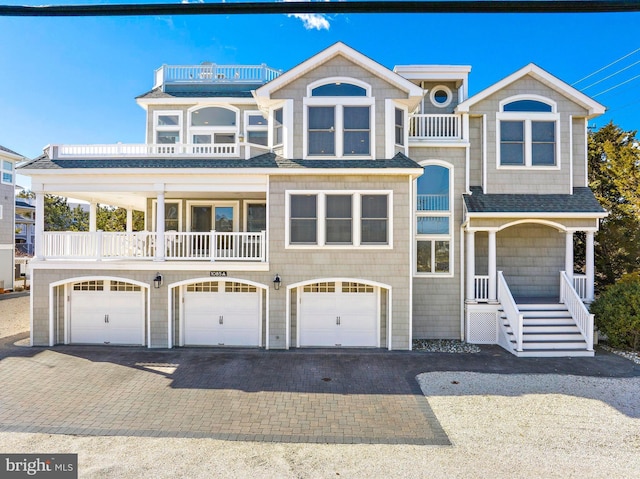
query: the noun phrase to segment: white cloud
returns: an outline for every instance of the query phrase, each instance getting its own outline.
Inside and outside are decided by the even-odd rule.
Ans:
[[[323,29],[328,30],[330,29],[330,25],[328,19],[324,15],[320,14],[289,14],[288,17],[294,17],[300,19],[303,23],[305,29],[310,30],[316,29],[319,30]]]

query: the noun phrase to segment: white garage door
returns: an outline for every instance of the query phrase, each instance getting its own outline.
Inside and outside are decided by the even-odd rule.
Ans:
[[[144,295],[143,290],[140,286],[124,282],[109,280],[92,280],[73,284],[70,301],[70,343],[82,344],[144,345],[144,310]]]
[[[298,319],[300,346],[312,346],[331,347],[340,346],[363,347],[379,347],[379,317],[377,288],[372,286],[360,283],[346,282],[326,282],[307,285],[301,288],[300,297],[300,307]]]
[[[260,346],[261,330],[261,296],[257,287],[242,283],[223,281],[214,281],[186,285],[184,293],[183,326],[183,345],[206,346]]]

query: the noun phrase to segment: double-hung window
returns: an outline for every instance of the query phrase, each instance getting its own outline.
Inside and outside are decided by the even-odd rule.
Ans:
[[[452,252],[451,248],[452,234],[451,175],[452,169],[438,165],[426,165],[422,176],[417,179],[416,214],[416,273],[420,275],[439,274],[450,274],[452,270]]]
[[[521,99],[517,98],[501,102],[501,110],[497,115],[498,167],[550,167],[554,168],[559,166],[559,116],[556,112],[556,105],[548,99]]]
[[[404,111],[399,108],[395,108],[394,115],[394,120],[395,128],[394,126],[395,142],[396,145],[404,146],[404,138],[405,134],[404,123]]]
[[[169,144],[176,144],[181,143],[182,117],[182,111],[156,111],[154,114],[154,135],[155,143],[164,145]]]
[[[274,146],[282,145],[284,140],[283,135],[283,108],[279,108],[273,111],[273,142]]]
[[[374,99],[370,95],[370,87],[355,84],[353,78],[348,81],[341,81],[333,79],[317,86],[318,82],[308,87],[308,97],[304,98],[304,121],[306,126],[305,139],[305,157],[361,157],[368,158],[372,156],[373,122]]]
[[[288,246],[345,247],[372,246],[387,247],[391,245],[390,234],[391,228],[390,223],[391,193],[387,191],[366,191],[351,193],[340,191],[323,191],[321,192],[289,192],[287,196],[288,212],[288,231],[287,242]]]
[[[1,174],[1,183],[3,184],[14,185],[14,166],[13,162],[5,160],[1,160],[1,165],[2,167],[0,172]]]
[[[245,141],[252,144],[264,146],[268,146],[268,122],[259,111],[250,111],[245,113]]]

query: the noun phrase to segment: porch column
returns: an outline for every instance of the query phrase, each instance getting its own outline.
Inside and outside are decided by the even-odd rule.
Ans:
[[[585,264],[586,274],[586,302],[594,302],[594,231],[586,231],[586,260]]]
[[[92,200],[90,203],[89,220],[89,231],[92,232],[96,232],[97,230],[97,203]]]
[[[45,211],[44,193],[40,191],[35,191],[35,201],[36,199],[35,210],[35,255],[36,259],[43,259],[44,223],[44,209]]]
[[[570,280],[574,279],[573,278],[574,272],[574,251],[573,232],[568,230],[565,234],[565,271]]]
[[[165,194],[163,191],[157,193],[156,222],[156,254],[155,261],[165,261],[165,250],[164,246],[165,242]]]
[[[131,207],[128,207],[126,211],[126,231],[128,232],[132,232],[133,230],[133,211]]]
[[[488,231],[488,274],[489,278],[488,291],[488,300],[492,303],[497,303],[497,286],[496,245],[496,231]]]
[[[475,262],[474,235],[474,231],[469,231],[465,231],[466,243],[466,272],[467,276],[466,289],[466,298],[467,302],[475,302]]]

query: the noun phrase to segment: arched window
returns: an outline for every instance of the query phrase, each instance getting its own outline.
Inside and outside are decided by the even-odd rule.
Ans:
[[[451,244],[452,227],[451,222],[452,217],[451,196],[452,168],[435,164],[429,164],[424,167],[423,175],[416,180],[416,272],[421,275],[428,274],[447,274],[451,272],[451,261],[452,257]]]
[[[214,145],[227,144],[235,144],[237,139],[237,132],[238,124],[236,111],[221,107],[206,107],[195,110],[190,113],[190,140],[192,144],[210,144]]]
[[[333,82],[311,89],[311,96],[315,97],[328,96],[332,97],[335,96],[367,96],[367,92],[366,89],[360,86],[349,83],[337,82]]]
[[[519,96],[515,98],[504,100],[501,104],[501,110],[498,114],[498,132],[499,142],[498,163],[499,167],[555,167],[559,165],[558,131],[559,121],[559,116],[556,112],[556,106],[553,101],[542,98],[523,98]]]

